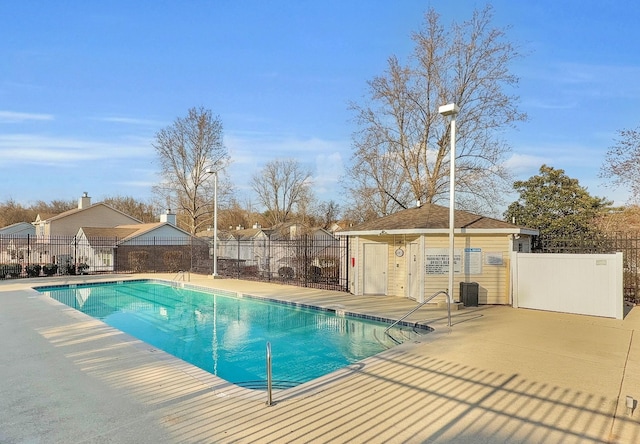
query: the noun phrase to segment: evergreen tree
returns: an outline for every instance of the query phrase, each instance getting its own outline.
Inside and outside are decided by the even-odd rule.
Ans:
[[[597,230],[594,220],[602,211],[613,203],[603,198],[592,196],[588,193],[587,189],[580,185],[578,180],[570,177],[565,174],[564,170],[542,165],[538,174],[525,181],[515,181],[513,187],[520,195],[519,199],[511,204],[504,214],[505,220],[521,225],[540,230],[540,235],[551,235],[559,237],[581,236],[592,234]]]

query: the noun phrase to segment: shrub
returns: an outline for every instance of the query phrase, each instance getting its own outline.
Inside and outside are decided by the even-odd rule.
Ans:
[[[65,261],[58,264],[58,270],[61,275],[74,275],[75,273],[75,269],[73,263],[70,261]]]
[[[163,256],[163,260],[165,266],[169,272],[177,272],[181,270],[182,256],[182,252],[177,250],[172,251],[166,251]]]
[[[132,271],[135,272],[142,272],[146,270],[149,257],[149,253],[145,251],[131,251],[128,255],[129,264]]]
[[[58,265],[56,264],[46,264],[42,266],[42,272],[47,276],[51,276],[58,272]]]
[[[245,276],[251,276],[253,277],[258,276],[258,267],[254,265],[250,266],[247,266],[242,268],[242,275]]]
[[[21,264],[9,264],[8,268],[8,272],[7,274],[11,277],[17,277],[21,274],[23,267]]]
[[[0,264],[0,278],[11,277],[18,277],[22,271],[22,265],[20,264]]]
[[[314,283],[318,283],[319,282],[322,275],[322,270],[320,267],[314,266],[310,266],[308,271],[308,275],[307,277],[310,281]]]
[[[278,270],[278,274],[280,278],[285,279],[292,279],[294,276],[294,272],[293,268],[289,267],[282,267]]]
[[[38,277],[40,274],[42,267],[38,264],[31,264],[26,267],[25,271],[26,271],[28,277]]]

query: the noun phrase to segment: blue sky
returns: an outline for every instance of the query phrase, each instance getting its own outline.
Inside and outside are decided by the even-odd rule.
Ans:
[[[410,35],[421,27],[426,9],[433,6],[442,16],[443,23],[468,19],[473,8],[482,8],[485,2],[438,0],[307,0],[127,1],[20,1],[0,2],[0,178],[0,200],[13,199],[25,205],[39,200],[76,199],[86,190],[95,200],[116,195],[148,199],[158,174],[152,143],[155,134],[194,107],[204,106],[222,118],[226,143],[233,162],[228,171],[241,196],[248,195],[250,176],[267,162],[277,158],[295,158],[312,170],[319,200],[343,201],[338,180],[351,155],[351,135],[355,128],[347,103],[360,100],[366,92],[366,82],[383,73],[388,56],[395,55],[404,61],[414,48]],[[514,150],[508,164],[517,179],[528,179],[544,163],[564,170],[594,194],[624,203],[626,192],[605,187],[597,176],[607,150],[615,142],[617,130],[636,128],[640,122],[640,27],[640,3],[629,1],[555,1],[519,2],[504,0],[493,2],[496,26],[512,26],[508,33],[525,55],[511,67],[519,79],[520,109],[529,115],[529,120],[503,135]]]

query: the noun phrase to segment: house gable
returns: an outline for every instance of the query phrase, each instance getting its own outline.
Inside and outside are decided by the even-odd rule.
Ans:
[[[126,224],[140,224],[140,221],[122,212],[102,203],[98,203],[86,208],[72,210],[65,212],[46,220],[40,222],[39,225],[42,228],[38,234],[49,236],[72,236],[76,234],[81,227],[85,227],[108,228]]]
[[[35,228],[32,224],[25,222],[20,222],[1,228],[0,229],[0,235],[13,236],[25,236],[29,235],[31,236],[35,235]]]

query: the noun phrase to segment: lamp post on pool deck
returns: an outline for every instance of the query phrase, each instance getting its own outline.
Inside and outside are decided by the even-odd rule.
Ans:
[[[455,163],[456,121],[456,116],[459,112],[459,108],[455,103],[451,103],[439,107],[439,114],[445,117],[451,116],[450,125],[450,189],[449,218],[449,255],[448,306],[453,302],[454,260],[454,245],[455,209]]]
[[[212,255],[213,259],[213,269],[212,276],[214,279],[218,276],[217,271],[217,185],[218,171],[210,167],[205,170],[205,174],[213,174],[214,178],[214,199],[213,204],[214,208],[213,229],[213,251]]]

